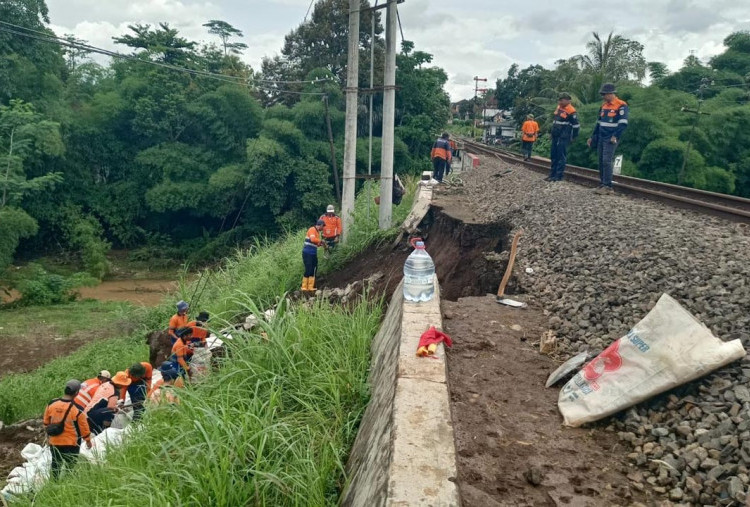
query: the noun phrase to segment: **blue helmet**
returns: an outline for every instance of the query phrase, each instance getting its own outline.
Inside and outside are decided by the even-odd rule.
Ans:
[[[189,304],[183,300],[181,300],[176,304],[177,310],[178,312],[182,311],[186,311],[189,307]]]

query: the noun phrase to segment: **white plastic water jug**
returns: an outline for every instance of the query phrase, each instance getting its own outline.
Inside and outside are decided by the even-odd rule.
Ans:
[[[407,259],[404,266],[404,278],[403,291],[405,300],[415,302],[429,301],[433,298],[435,290],[434,284],[435,274],[435,266],[433,260],[426,251],[424,243],[421,238],[415,238],[412,242],[414,250]]]

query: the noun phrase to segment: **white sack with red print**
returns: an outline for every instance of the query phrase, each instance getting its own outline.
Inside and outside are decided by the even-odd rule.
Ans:
[[[720,367],[745,356],[745,350],[740,340],[723,342],[667,294],[663,294],[652,310],[624,336],[613,343],[598,356],[588,363],[564,386],[559,395],[558,406],[564,418],[564,424],[575,427],[611,415],[660,393],[702,376]]]

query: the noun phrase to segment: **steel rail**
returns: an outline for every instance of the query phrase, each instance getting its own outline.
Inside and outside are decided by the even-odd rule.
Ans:
[[[613,179],[614,188],[627,194],[667,203],[673,206],[690,209],[736,221],[750,223],[750,199],[670,184],[621,175],[616,175]],[[531,160],[524,161],[521,155],[510,151],[487,146],[469,140],[462,140],[465,147],[481,154],[492,156],[507,161],[520,164],[532,170],[545,174],[549,172],[549,159],[533,156]],[[599,183],[598,170],[571,165],[566,165],[565,178],[577,183],[596,187]]]

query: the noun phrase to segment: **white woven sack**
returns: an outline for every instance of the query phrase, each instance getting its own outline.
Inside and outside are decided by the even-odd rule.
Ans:
[[[564,425],[577,426],[611,415],[660,393],[702,376],[720,367],[745,356],[745,350],[740,340],[724,342],[714,336],[710,331],[670,296],[664,293],[652,310],[624,336],[616,341],[586,365],[564,386],[559,395],[558,406],[564,418]]]

